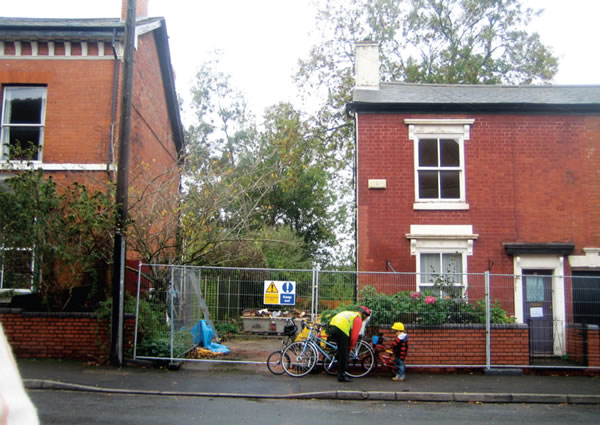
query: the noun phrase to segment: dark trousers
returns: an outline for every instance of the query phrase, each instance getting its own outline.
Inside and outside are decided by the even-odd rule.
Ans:
[[[328,339],[336,343],[337,345],[337,352],[336,356],[338,369],[337,370],[337,377],[343,377],[348,368],[349,350],[349,346],[350,338],[345,333],[335,326],[331,326],[329,329],[329,334]]]

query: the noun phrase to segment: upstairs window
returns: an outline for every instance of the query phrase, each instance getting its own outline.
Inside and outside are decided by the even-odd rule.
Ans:
[[[0,160],[23,161],[42,161],[42,156],[46,103],[46,87],[32,86],[5,86],[3,92],[1,141],[2,145]]]
[[[430,199],[439,200],[443,199],[456,200],[461,200],[461,177],[463,174],[463,164],[461,163],[460,144],[458,140],[437,138],[435,139],[420,139],[418,142],[418,158],[417,173],[419,193],[417,199]]]
[[[414,209],[469,209],[466,199],[464,142],[469,139],[470,125],[475,121],[464,119],[408,119],[404,122],[409,125],[409,138],[414,141],[415,184],[415,198]]]

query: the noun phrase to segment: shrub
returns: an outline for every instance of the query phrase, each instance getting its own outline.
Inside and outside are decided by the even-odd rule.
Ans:
[[[214,324],[218,335],[219,337],[223,337],[229,335],[236,334],[240,333],[239,326],[236,324],[232,322],[219,322]]]
[[[333,316],[342,310],[352,310],[357,311],[359,305],[364,305],[372,309],[372,318],[368,325],[373,326],[388,325],[398,321],[408,324],[430,325],[434,326],[445,324],[482,324],[486,321],[485,304],[483,300],[473,302],[461,297],[436,297],[428,293],[403,291],[390,295],[378,292],[373,286],[367,286],[361,290],[360,295],[361,302],[357,304],[343,304],[335,309],[322,311],[321,321],[328,323]],[[490,305],[491,321],[495,324],[515,323],[515,317],[509,317],[499,304],[497,299]]]
[[[166,306],[162,303],[140,299],[138,315],[138,342],[137,355],[144,356],[156,356],[158,352],[169,357],[170,355],[170,328],[165,320]],[[100,303],[96,311],[96,317],[99,319],[108,319],[110,324],[112,312],[112,299],[108,299],[107,301]],[[125,314],[135,314],[137,301],[135,297],[125,295],[123,310]],[[166,342],[167,349],[163,348]],[[109,330],[109,334],[113,331]]]
[[[137,355],[150,357],[169,358],[171,355],[171,339],[170,330],[169,330],[158,333],[154,333],[152,338],[143,338],[138,344]],[[189,331],[185,330],[179,330],[174,333],[173,346],[173,357],[178,358],[183,357],[188,349],[191,348],[190,339],[191,337]]]

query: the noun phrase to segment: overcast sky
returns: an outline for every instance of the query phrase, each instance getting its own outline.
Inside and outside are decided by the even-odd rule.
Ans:
[[[149,0],[149,16],[165,16],[170,40],[170,45],[178,92],[186,98],[197,67],[217,48],[223,51],[223,64],[237,88],[244,93],[255,113],[260,116],[264,108],[279,101],[293,100],[295,89],[290,79],[299,58],[306,57],[310,47],[315,41],[316,34],[313,30],[314,14],[309,0]],[[600,57],[598,45],[600,41],[600,0],[523,0],[523,4],[535,8],[544,8],[546,12],[531,25],[531,29],[539,33],[544,44],[551,47],[561,62],[554,84],[600,84]],[[10,17],[85,18],[120,17],[122,0],[3,0],[0,15]]]

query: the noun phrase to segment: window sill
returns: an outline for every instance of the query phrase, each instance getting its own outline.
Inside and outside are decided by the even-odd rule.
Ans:
[[[9,305],[13,297],[21,295],[25,295],[32,294],[32,290],[28,289],[10,288],[0,288],[0,305],[3,304]]]
[[[459,202],[416,202],[412,205],[414,210],[469,210],[469,204],[465,202]]]

